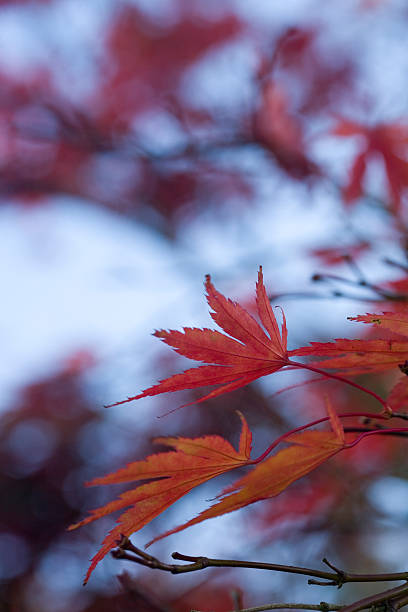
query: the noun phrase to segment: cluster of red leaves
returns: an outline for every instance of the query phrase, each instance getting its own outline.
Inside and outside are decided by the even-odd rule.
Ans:
[[[208,19],[185,6],[181,10],[181,20],[158,23],[148,18],[135,7],[126,5],[118,11],[112,28],[108,31],[106,41],[107,56],[111,66],[102,91],[95,99],[97,106],[99,119],[107,128],[120,117],[123,127],[137,114],[158,104],[157,95],[165,96],[170,93],[177,95],[178,88],[186,70],[212,48],[225,43],[234,38],[241,32],[243,25],[234,14],[221,15],[217,18]],[[140,87],[134,87],[137,82]]]
[[[75,92],[79,99],[75,104],[60,95],[52,70],[63,71],[55,59],[34,72],[19,77],[1,72],[0,117],[0,192],[15,196],[23,203],[40,203],[50,195],[71,195],[90,200],[119,212],[129,214],[140,211],[142,220],[155,219],[146,215],[146,209],[155,208],[169,223],[180,209],[209,199],[207,194],[211,190],[213,199],[237,196],[246,197],[248,186],[236,169],[228,168],[225,172],[214,164],[204,165],[189,148],[175,159],[172,145],[163,160],[156,158],[156,151],[147,150],[145,139],[138,136],[136,125],[144,113],[166,115],[188,142],[193,139],[196,130],[213,129],[216,121],[211,113],[190,106],[184,94],[183,82],[188,71],[210,51],[220,48],[240,35],[244,26],[234,13],[208,18],[198,13],[193,6],[180,7],[177,18],[159,23],[135,7],[127,4],[116,7],[105,30],[101,32],[101,43],[94,89],[87,95]],[[213,181],[206,180],[208,174],[214,177]]]
[[[291,28],[271,39],[253,28],[232,11],[208,18],[192,5],[174,0],[173,18],[156,20],[134,6],[120,5],[113,12],[107,28],[101,33],[94,89],[73,104],[59,93],[53,71],[62,69],[56,64],[43,65],[34,76],[14,78],[5,73],[1,74],[0,116],[3,145],[0,152],[0,192],[15,195],[22,203],[37,203],[54,194],[72,195],[138,218],[173,236],[174,225],[188,214],[212,203],[245,202],[252,199],[257,186],[234,160],[217,164],[213,157],[229,148],[235,151],[250,145],[265,153],[269,161],[294,179],[318,178],[323,175],[309,153],[305,120],[317,112],[339,112],[336,106],[344,93],[349,95],[353,78],[352,63],[341,54],[321,46],[322,33],[313,29]],[[232,113],[230,109],[213,109],[206,99],[193,103],[186,94],[189,75],[209,53],[216,52],[232,42],[244,39],[256,49],[260,61],[253,74],[255,88],[254,103],[251,108]],[[180,139],[158,152],[142,134],[146,117],[153,122],[164,116],[180,135]]]
[[[335,101],[337,105],[346,92],[349,97],[354,75],[352,63],[340,54],[328,51],[323,54],[319,48],[319,33],[316,29],[288,28],[275,40],[271,50],[261,55],[257,73],[259,88],[258,106],[251,120],[253,128],[253,139],[271,155],[280,168],[293,178],[300,180],[321,175],[320,170],[308,155],[304,121],[305,117],[329,110]]]
[[[213,154],[250,145],[262,150],[270,160],[288,176],[297,180],[322,179],[325,174],[312,158],[307,135],[310,120],[318,113],[339,117],[341,100],[353,96],[356,71],[351,59],[327,45],[322,32],[315,28],[289,28],[270,40],[231,11],[208,19],[191,5],[175,0],[173,18],[155,20],[134,6],[121,5],[113,12],[107,28],[101,34],[101,47],[94,90],[73,105],[61,97],[52,74],[59,66],[45,65],[29,76],[19,78],[1,73],[0,124],[2,145],[0,152],[0,191],[28,203],[42,201],[51,194],[66,194],[88,199],[122,213],[134,215],[172,235],[175,226],[186,214],[210,203],[250,201],[257,187],[233,161],[230,165],[214,163]],[[369,126],[340,117],[331,133],[339,137],[361,137],[362,145],[352,164],[342,192],[347,207],[362,196],[367,167],[377,156],[383,161],[390,200],[394,212],[400,215],[407,186],[407,125],[402,121]],[[253,75],[254,101],[249,110],[233,113],[227,108],[218,113],[203,99],[193,104],[186,93],[189,74],[205,56],[232,42],[244,39],[255,47],[259,60]],[[178,142],[158,154],[137,131],[147,114],[154,121],[155,114],[164,115],[180,134],[183,145]],[[114,179],[105,181],[107,173]],[[225,123],[224,115],[232,118]]]
[[[99,561],[115,546],[122,535],[128,536],[137,531],[193,488],[221,474],[241,466],[254,466],[252,470],[222,492],[219,501],[193,519],[153,539],[150,543],[200,522],[244,507],[260,500],[276,496],[294,482],[340,451],[355,445],[365,434],[347,441],[340,419],[329,403],[327,417],[293,430],[276,441],[257,459],[250,459],[251,434],[242,414],[242,429],[238,452],[221,436],[206,436],[198,438],[158,438],[157,442],[172,447],[173,451],[152,455],[104,477],[94,479],[89,485],[109,484],[145,480],[152,480],[122,494],[118,499],[92,511],[89,517],[70,527],[74,529],[115,511],[128,508],[119,518],[116,526],[106,537],[99,552],[94,556],[86,577],[86,582]],[[266,293],[260,268],[256,288],[256,299],[258,315],[265,329],[240,305],[226,298],[216,290],[207,276],[206,282],[207,300],[213,311],[210,316],[227,334],[208,329],[184,328],[183,332],[161,330],[154,334],[182,355],[209,364],[194,368],[166,379],[126,401],[164,393],[210,385],[220,385],[198,401],[202,401],[237,389],[262,376],[273,373],[284,367],[309,367],[290,360],[288,355],[330,355],[329,360],[319,363],[323,367],[346,368],[348,372],[375,371],[393,367],[402,361],[408,350],[408,314],[392,313],[358,316],[355,320],[379,325],[406,338],[395,345],[389,340],[337,340],[332,343],[317,343],[288,353],[286,324],[284,314],[281,333]],[[398,407],[408,394],[404,379],[393,390],[390,397],[393,406]],[[328,419],[331,424],[331,431],[303,430]],[[289,446],[268,457],[270,452],[283,440]],[[310,368],[316,372],[315,364]]]

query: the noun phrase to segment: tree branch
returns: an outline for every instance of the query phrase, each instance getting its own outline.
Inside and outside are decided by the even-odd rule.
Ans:
[[[329,604],[325,602],[320,602],[320,604],[312,604],[290,603],[271,603],[253,607],[241,609],[237,612],[262,612],[268,610],[282,610],[286,609],[305,610],[316,610],[322,612],[330,612],[339,610],[345,607],[344,605]],[[191,610],[191,612],[201,612],[198,610]]]
[[[228,567],[257,569],[297,574],[314,577],[308,580],[309,584],[325,586],[336,586],[340,588],[343,584],[353,582],[365,582],[408,581],[408,572],[373,574],[356,574],[343,571],[324,559],[322,561],[334,571],[317,570],[310,568],[260,562],[225,559],[217,559],[201,556],[191,556],[176,552],[172,553],[172,558],[178,560],[187,562],[189,564],[171,564],[165,563],[133,545],[129,538],[123,537],[117,548],[112,551],[112,556],[117,559],[125,559],[153,569],[157,569],[176,574],[198,571],[211,567]],[[408,596],[408,585],[401,585],[407,589],[406,593]],[[400,593],[405,595],[405,590]],[[312,579],[317,578],[321,580]]]
[[[343,608],[342,607],[342,612],[356,612],[368,608],[373,609],[381,604],[385,604],[385,610],[394,610],[394,600],[397,602],[406,601],[408,594],[408,584],[406,583],[399,586],[382,592],[378,594],[367,597],[357,601]],[[403,604],[398,607],[402,607]]]

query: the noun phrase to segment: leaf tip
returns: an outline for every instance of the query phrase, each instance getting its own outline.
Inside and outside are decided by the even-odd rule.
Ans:
[[[70,525],[66,528],[66,531],[72,531],[77,528],[79,527],[79,523],[75,523]]]
[[[104,408],[109,408],[117,406],[134,400],[135,399],[139,399],[143,394],[138,395],[140,396],[128,397],[127,399],[115,402],[111,404],[105,405],[104,404]]]
[[[168,333],[166,330],[162,329],[158,329],[153,332],[152,333],[153,336],[158,338],[162,339],[169,334]]]

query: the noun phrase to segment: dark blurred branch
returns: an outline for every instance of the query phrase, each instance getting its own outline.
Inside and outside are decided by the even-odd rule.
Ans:
[[[278,293],[267,295],[272,302],[280,298],[291,298],[330,299],[334,297],[367,302],[373,302],[377,303],[384,300],[396,302],[404,302],[408,301],[408,295],[405,293],[400,293],[389,291],[369,281],[364,275],[351,256],[345,253],[343,257],[345,263],[347,263],[357,278],[352,279],[337,275],[326,273],[316,273],[310,278],[314,282],[321,283],[325,285],[334,284],[335,288],[330,290],[330,293],[318,293],[311,291],[300,292]],[[338,288],[339,285],[347,285],[357,290],[366,290],[374,294],[375,297],[350,293]],[[389,259],[384,259],[384,263],[407,271],[408,267]]]
[[[326,283],[333,282],[348,285],[357,289],[365,288],[378,296],[376,301],[384,300],[395,301],[407,301],[408,297],[407,294],[391,292],[384,289],[375,284],[371,283],[367,280],[361,277],[356,280],[347,278],[337,275],[325,273],[323,274],[313,274],[311,281]],[[338,292],[338,295],[345,295],[341,292]],[[349,297],[356,299],[356,297],[347,295]],[[358,298],[365,300],[364,296],[363,298]]]
[[[343,608],[342,607],[343,612],[356,612],[368,608],[371,610],[384,610],[384,612],[392,612],[395,608],[394,603],[400,602],[401,600],[405,601],[408,595],[408,584],[406,583],[400,586],[382,592],[378,594],[361,599]]]
[[[374,298],[361,295],[351,294],[338,290],[334,290],[326,294],[320,294],[313,292],[286,292],[273,294],[269,294],[268,297],[272,303],[282,298],[287,299],[324,299],[343,298],[349,300],[353,300],[361,302],[372,303],[378,304],[379,301],[383,301],[390,298]],[[408,301],[408,295],[402,294],[397,298],[392,298],[395,301]]]
[[[236,611],[230,611],[233,612],[261,612],[269,610],[282,610],[286,609],[305,610],[316,610],[322,612],[330,612],[340,610],[346,606],[342,606],[344,605],[329,604],[325,602],[320,602],[320,604],[312,604],[290,603],[273,603],[265,604],[258,606],[247,608],[242,608]],[[198,610],[191,610],[191,612],[201,612]]]
[[[345,427],[344,430],[345,433],[356,433],[374,431],[374,430],[368,428],[360,427]],[[391,431],[387,432],[386,429],[384,429],[379,427],[375,429],[379,429],[387,435],[401,437],[408,437],[408,432],[401,432]]]
[[[140,590],[135,582],[127,572],[124,572],[117,577],[123,589],[130,599],[135,605],[135,610],[140,608],[142,605],[144,610],[149,610],[149,612],[168,612],[168,608],[161,607],[157,602],[154,602],[150,596]]]
[[[384,258],[384,263],[390,266],[398,268],[404,271],[404,272],[408,272],[408,265],[400,262],[397,262],[389,258]]]

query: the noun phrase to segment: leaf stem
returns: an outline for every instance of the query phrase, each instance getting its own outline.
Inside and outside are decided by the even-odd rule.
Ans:
[[[264,459],[283,441],[289,436],[295,433],[297,433],[315,425],[328,421],[331,417],[326,416],[298,427],[287,432],[278,437],[260,456],[255,459],[249,461],[244,465],[251,465],[259,463]],[[363,417],[371,419],[375,418],[376,419],[388,420],[389,417],[381,414],[375,414],[364,412],[355,412],[353,413],[343,413],[338,415],[340,418]],[[389,431],[397,431],[394,429],[381,430],[372,430],[366,433],[373,433]],[[403,429],[398,429],[398,431],[408,431],[408,429],[401,428]]]
[[[364,387],[353,381],[336,374],[327,372],[318,368],[316,368],[311,365],[295,361],[289,360],[288,365],[309,370],[322,376],[336,380],[340,382],[345,383],[356,388],[361,391],[370,395],[380,402],[384,409],[385,413],[389,414],[390,409],[387,403],[377,394],[373,391]]]
[[[385,429],[376,429],[368,431],[363,432],[358,436],[351,442],[345,445],[344,448],[351,448],[358,444],[362,439],[366,437],[374,434],[395,433],[408,433],[408,428],[389,428]]]

